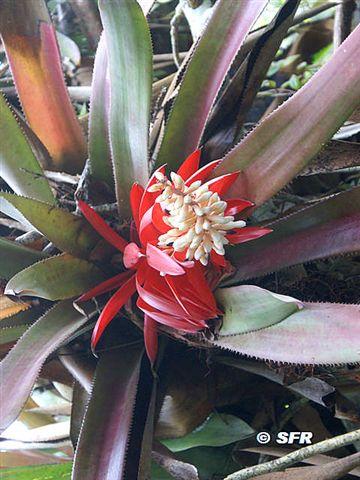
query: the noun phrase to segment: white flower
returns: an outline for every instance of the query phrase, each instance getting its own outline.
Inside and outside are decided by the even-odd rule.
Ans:
[[[164,222],[171,227],[169,231],[159,237],[159,246],[163,247],[171,245],[175,252],[186,252],[186,257],[189,261],[194,259],[200,261],[203,265],[207,265],[209,256],[212,250],[221,255],[225,254],[224,246],[229,243],[225,235],[234,228],[243,228],[246,224],[243,220],[235,221],[233,216],[225,216],[227,203],[220,198],[218,194],[210,191],[206,183],[202,185],[202,181],[196,181],[187,187],[181,176],[173,172],[170,174],[171,182],[162,172],[158,172],[154,175],[158,181],[147,190],[153,192],[161,192],[156,201],[161,204],[164,214]]]

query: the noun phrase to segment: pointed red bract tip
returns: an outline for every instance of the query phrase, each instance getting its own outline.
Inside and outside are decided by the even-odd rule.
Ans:
[[[144,335],[145,347],[147,355],[152,365],[155,363],[157,355],[158,349],[158,338],[156,321],[150,317],[146,313],[144,316]]]
[[[227,193],[227,192],[232,185],[236,180],[241,172],[237,171],[232,173],[226,174],[211,180],[207,182],[208,187],[212,192],[216,193],[220,196],[222,196]]]
[[[87,220],[92,226],[106,241],[112,245],[117,249],[123,253],[128,242],[115,232],[95,210],[82,200],[78,200],[78,205],[82,213]]]
[[[101,283],[95,287],[81,295],[76,301],[76,303],[79,303],[87,301],[97,296],[101,295],[121,286],[126,280],[128,280],[131,275],[133,275],[133,272],[123,272]]]
[[[226,235],[226,237],[229,241],[233,245],[242,243],[257,239],[272,232],[272,230],[268,228],[254,227],[245,227],[240,229],[235,233]]]
[[[185,181],[190,177],[196,172],[198,171],[199,167],[201,154],[201,150],[199,149],[198,149],[188,156],[177,171],[177,174]]]
[[[215,160],[206,165],[197,171],[191,176],[187,179],[186,184],[186,185],[190,185],[192,183],[196,181],[205,181],[216,167],[221,163],[221,160]]]
[[[136,183],[132,186],[130,193],[130,202],[132,213],[133,218],[135,222],[136,228],[139,232],[139,227],[140,219],[139,215],[141,200],[143,196],[144,192],[144,188],[140,185]]]
[[[106,328],[119,311],[136,291],[136,286],[135,275],[134,275],[128,279],[110,299],[106,304],[100,315],[98,320],[95,326],[92,334],[91,345],[92,350],[94,351],[98,342]]]
[[[251,207],[255,205],[253,202],[247,200],[241,199],[230,199],[226,201],[227,203],[227,207],[224,213],[225,213],[226,216],[235,216],[247,208]]]

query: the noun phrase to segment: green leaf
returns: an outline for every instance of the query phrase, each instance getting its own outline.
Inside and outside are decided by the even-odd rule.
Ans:
[[[220,335],[229,335],[246,333],[268,327],[285,319],[290,315],[298,311],[301,307],[301,303],[293,298],[277,294],[252,285],[243,285],[233,288],[224,288],[216,290],[216,297],[224,311],[222,327],[220,331]]]
[[[218,447],[230,444],[253,436],[255,432],[248,424],[236,416],[225,414],[211,414],[203,424],[191,433],[181,438],[162,440],[162,443],[168,447],[171,451],[176,452],[186,450],[190,448],[202,446],[209,446]]]
[[[90,104],[89,125],[89,157],[92,177],[96,180],[106,182],[108,186],[113,187],[114,182],[109,140],[109,121],[110,87],[108,75],[108,63],[105,37],[102,33],[97,49],[94,64],[94,70],[92,80]]]
[[[225,156],[223,161],[214,174],[215,176],[239,170],[243,171],[232,188],[230,196],[247,198],[259,206],[282,188],[298,174],[340,127],[360,102],[360,63],[357,58],[360,45],[360,26],[358,26],[336,51],[327,64],[318,71],[301,89],[250,132],[244,140]]]
[[[20,271],[34,263],[47,257],[44,253],[31,249],[6,239],[0,238],[0,278],[8,279]]]
[[[69,463],[64,463],[52,465],[41,465],[11,468],[1,469],[1,476],[2,480],[71,480],[71,473],[72,465],[69,461]]]
[[[250,333],[243,333],[242,317],[238,321],[239,333],[235,333],[236,325],[236,318],[224,316],[224,332],[228,330],[226,323],[229,317],[231,324],[230,328],[233,333],[229,335],[222,335],[222,331],[215,341],[210,341],[214,345],[241,354],[251,357],[279,362],[295,364],[328,365],[334,364],[356,363],[360,361],[359,339],[360,335],[360,305],[349,305],[325,303],[311,303],[303,302],[303,308],[290,315],[278,323]],[[242,293],[241,287],[231,287],[233,297],[238,292],[238,305],[241,305]]]
[[[1,137],[0,150],[1,176],[5,181],[16,193],[24,195],[53,204],[55,203],[55,199],[48,182],[41,167],[28,142],[25,135],[2,94],[0,94],[0,125]]]
[[[5,344],[14,342],[18,340],[25,332],[28,328],[28,325],[17,325],[19,326],[9,327],[4,327],[0,326],[0,345],[4,345]]]
[[[209,21],[195,49],[187,67],[177,96],[165,127],[165,132],[157,158],[157,166],[167,163],[172,170],[176,170],[186,157],[198,147],[211,108],[225,76],[237,52],[254,23],[266,4],[267,0],[259,0],[255,2],[247,2],[235,0],[219,0],[216,5]]]
[[[88,258],[91,252],[100,240],[99,236],[86,220],[67,211],[45,203],[7,193],[0,193],[0,210],[4,213],[22,222],[26,221],[42,234],[57,247],[61,250],[82,258]]]
[[[7,284],[5,290],[6,294],[24,296],[35,296],[51,300],[57,300],[71,298],[79,295],[105,280],[105,275],[93,264],[84,260],[73,257],[67,254],[63,254],[57,256],[48,258],[32,265],[16,274]]]
[[[70,60],[75,66],[79,66],[81,62],[81,53],[79,48],[77,44],[68,36],[57,30],[56,35],[59,46],[60,52],[62,57]]]
[[[104,31],[108,56],[110,83],[110,115],[109,132],[119,212],[122,217],[130,217],[129,193],[133,183],[137,182],[144,185],[148,178],[148,136],[149,130],[152,78],[152,51],[150,34],[146,19],[139,4],[134,0],[100,0],[99,5]]]
[[[48,356],[79,328],[86,323],[89,317],[84,316],[74,309],[71,301],[65,301],[59,303],[33,324],[21,338],[15,346],[0,363],[0,375],[2,380],[0,385],[1,405],[1,418],[0,431],[5,430],[18,416],[29,395],[41,368]]]
[[[238,268],[234,275],[223,284],[232,285],[242,280],[267,274],[289,266],[332,256],[360,251],[360,186],[353,189],[331,197],[327,199],[272,223],[268,225],[273,229],[272,233],[253,242],[229,248],[227,253],[231,263]]]

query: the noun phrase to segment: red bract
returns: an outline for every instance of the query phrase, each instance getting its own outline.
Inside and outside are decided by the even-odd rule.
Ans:
[[[132,241],[128,242],[117,233],[85,202],[79,200],[79,206],[83,214],[100,235],[123,254],[123,264],[127,270],[104,282],[81,296],[80,302],[114,289],[118,289],[104,307],[93,332],[91,348],[95,348],[105,328],[136,291],[138,295],[137,305],[144,313],[144,334],[147,353],[151,361],[155,361],[157,350],[156,322],[190,334],[205,329],[208,320],[217,317],[220,313],[207,279],[207,271],[225,269],[228,264],[224,256],[224,246],[248,241],[270,233],[269,229],[245,226],[244,220],[235,220],[234,216],[254,204],[242,199],[233,199],[228,202],[221,199],[239,175],[234,173],[206,181],[219,162],[215,161],[199,169],[200,153],[198,149],[186,159],[176,174],[171,172],[170,181],[165,174],[165,165],[155,171],[145,189],[136,183],[133,187],[130,200],[133,216]]]

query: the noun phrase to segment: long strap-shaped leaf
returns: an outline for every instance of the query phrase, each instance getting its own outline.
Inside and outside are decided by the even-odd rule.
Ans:
[[[242,280],[267,274],[289,266],[331,256],[360,251],[360,186],[350,191],[336,195],[324,201],[300,211],[271,224],[273,232],[267,236],[250,243],[228,248],[228,253],[230,260],[237,268],[235,275],[225,283],[230,285]]]
[[[232,188],[231,195],[246,198],[260,205],[277,192],[302,170],[301,169],[315,156],[360,103],[360,64],[358,56],[360,45],[360,27],[359,25],[337,50],[328,62],[305,86],[254,129],[247,137],[226,156],[214,175],[235,171],[240,169],[242,172]]]
[[[219,0],[186,70],[178,95],[175,101],[166,126],[163,140],[158,154],[157,163],[159,165],[167,163],[173,171],[196,149],[200,141],[211,108],[226,74],[237,52],[258,16],[266,4],[267,0],[242,0]]]
[[[271,23],[267,26],[264,32],[256,42],[250,53],[245,58],[217,101],[209,117],[202,143],[207,139],[206,148],[206,154],[210,159],[222,157],[235,142],[251,106],[281,43],[293,21],[300,0],[287,0]],[[236,61],[241,53],[241,49]]]
[[[261,330],[243,334],[221,335],[212,343],[216,346],[241,354],[252,357],[280,362],[296,364],[316,364],[333,365],[360,362],[359,340],[360,336],[360,305],[349,305],[325,303],[304,303],[302,309],[290,315],[282,321]],[[238,307],[241,311],[241,287],[232,287],[238,290]],[[223,304],[226,309],[226,289],[222,292]],[[263,315],[269,315],[268,311],[264,308]],[[239,320],[239,327],[241,330],[241,324]],[[336,348],[333,347],[336,340]]]
[[[0,238],[0,278],[4,279],[8,279],[23,269],[40,260],[47,256],[41,252],[34,250],[18,244],[16,242]]]
[[[151,40],[148,26],[141,8],[135,0],[100,0],[99,4],[106,42],[108,57],[110,85],[110,122],[109,127],[110,145],[115,176],[115,182],[119,213],[124,217],[130,216],[129,194],[134,181],[144,185],[148,178],[148,139],[150,116],[152,74],[152,53]]]
[[[91,172],[94,179],[105,182],[111,187],[114,183],[109,140],[109,119],[110,97],[110,88],[108,70],[108,65],[105,36],[102,34],[96,52],[92,82],[90,104],[89,129],[89,158],[91,166]]]
[[[61,250],[76,256],[83,258],[88,258],[91,252],[99,241],[100,237],[86,220],[60,208],[55,207],[46,203],[8,193],[0,192],[0,210],[7,215],[18,220],[22,223],[27,222],[40,232],[57,247]]]
[[[38,320],[22,337],[16,345],[0,364],[0,396],[1,400],[0,431],[2,431],[16,419],[28,396],[43,364],[49,355],[62,343],[89,319],[73,308],[71,300],[59,303]]]
[[[17,90],[27,119],[31,127],[49,151],[57,167],[72,172],[80,171],[86,156],[86,148],[84,136],[72,106],[65,86],[55,31],[51,23],[44,0],[2,0],[0,7],[0,31],[5,47]]]
[[[24,195],[53,204],[55,199],[48,182],[44,175],[42,168],[34,154],[21,128],[2,94],[0,94],[0,129],[1,133],[0,154],[0,160],[1,166],[0,171],[0,175],[13,190],[16,193]]]
[[[93,287],[98,283],[104,280],[105,276],[95,265],[82,259],[75,258],[68,254],[64,254],[51,257],[34,264],[16,274],[6,285],[6,294],[25,296],[35,296],[51,300],[60,300],[74,297],[79,295]]]
[[[137,475],[142,433],[146,419],[151,393],[151,384],[147,378],[147,385],[141,373],[141,367],[143,355],[143,347],[133,347],[117,348],[102,354],[96,370],[93,389],[89,405],[85,415],[83,426],[80,435],[75,460],[73,474],[73,480],[121,480],[125,478],[131,480],[141,479]],[[138,389],[142,401],[147,397],[147,406],[135,416]],[[131,438],[134,434],[139,438],[135,441]],[[131,456],[126,459],[127,452]],[[141,420],[142,426],[138,427]],[[126,466],[128,462],[132,465]]]

